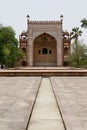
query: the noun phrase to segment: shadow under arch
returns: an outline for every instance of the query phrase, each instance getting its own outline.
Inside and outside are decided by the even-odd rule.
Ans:
[[[42,34],[41,34],[34,39],[33,46],[33,65],[36,66],[57,66],[57,42],[55,38],[49,34],[48,33],[44,33]]]

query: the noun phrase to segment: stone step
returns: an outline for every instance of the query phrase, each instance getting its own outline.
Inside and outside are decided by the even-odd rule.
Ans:
[[[41,68],[37,67],[31,67],[29,68],[21,68],[17,69],[19,68],[10,69],[6,69],[0,70],[0,76],[87,76],[87,69],[79,69],[78,67],[78,69],[67,67],[68,68],[64,67],[66,68],[62,67],[39,67]]]

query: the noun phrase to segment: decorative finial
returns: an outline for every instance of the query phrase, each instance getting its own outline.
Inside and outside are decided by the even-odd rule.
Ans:
[[[29,14],[28,16],[27,14],[27,18],[30,18]]]
[[[61,23],[63,20],[63,15],[61,13],[60,17]]]
[[[29,15],[26,16],[27,18],[28,23],[29,21],[30,16]]]

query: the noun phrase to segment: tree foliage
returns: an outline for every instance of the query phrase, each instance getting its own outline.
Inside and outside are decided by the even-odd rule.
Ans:
[[[23,56],[22,51],[21,53],[18,47],[18,41],[15,37],[15,32],[12,27],[9,26],[7,27],[0,26],[0,63],[3,64],[4,64],[8,67],[13,67],[16,63],[18,58]]]
[[[82,27],[87,29],[87,19],[83,18],[85,19],[83,19],[79,22],[81,22],[81,27]]]
[[[71,66],[78,67],[87,67],[87,45],[83,44],[82,40],[81,42],[80,40],[77,45],[78,48],[77,53],[76,55],[76,46],[74,42],[72,43],[71,50],[71,54],[69,58],[69,62],[71,63]],[[78,61],[78,63],[76,62]],[[77,59],[78,57],[78,60]]]
[[[74,28],[72,28],[72,32],[70,34],[71,39],[74,39],[75,49],[75,54],[76,52],[75,57],[75,59],[77,60],[76,64],[77,62],[77,66],[79,66],[79,61],[78,48],[78,40],[79,36],[83,35],[82,34],[82,31],[78,29],[80,28],[76,27]]]
[[[80,28],[78,27],[74,27],[76,28],[72,28],[72,30],[70,34],[70,38],[73,39],[78,40],[78,37],[82,35],[82,31],[78,29]]]

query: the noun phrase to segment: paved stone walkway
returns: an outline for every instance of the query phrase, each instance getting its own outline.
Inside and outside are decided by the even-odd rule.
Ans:
[[[28,130],[65,130],[63,124],[58,108],[56,102],[52,89],[52,88],[49,78],[43,78],[41,84],[40,88],[36,101],[33,112],[31,118],[29,125],[29,126]]]
[[[65,124],[67,130],[87,130],[87,77],[52,77],[51,80],[53,86],[54,92],[62,114]]]
[[[0,77],[0,130],[26,130],[27,122],[28,124],[29,117],[31,113],[35,99],[39,86],[41,79],[40,77]]]

